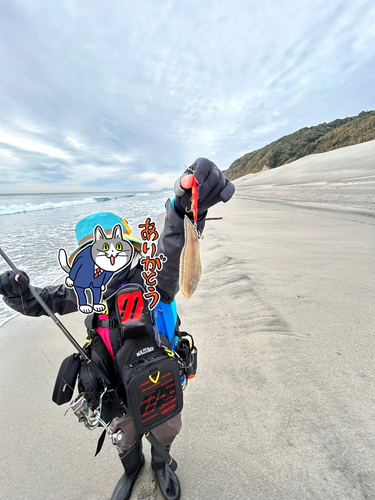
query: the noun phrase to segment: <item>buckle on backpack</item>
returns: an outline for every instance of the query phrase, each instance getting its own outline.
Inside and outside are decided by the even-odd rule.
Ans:
[[[98,320],[97,322],[97,326],[103,328],[107,328],[112,329],[118,327],[118,323],[117,320],[113,319],[106,319],[104,320]]]

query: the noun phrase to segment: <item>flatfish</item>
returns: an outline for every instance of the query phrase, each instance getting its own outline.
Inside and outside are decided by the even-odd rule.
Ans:
[[[186,298],[190,298],[197,288],[201,275],[202,268],[201,267],[199,240],[197,230],[189,218],[185,214],[184,221],[184,227],[185,243],[180,258],[180,269],[179,286],[182,293]]]

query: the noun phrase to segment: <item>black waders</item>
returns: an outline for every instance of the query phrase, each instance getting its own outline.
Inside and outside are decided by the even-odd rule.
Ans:
[[[161,492],[163,496],[166,500],[179,500],[181,495],[180,483],[177,476],[165,462],[162,458],[160,458],[154,448],[152,446],[151,450],[152,456],[152,460],[151,464],[154,471],[156,475],[157,481]]]
[[[129,500],[133,486],[145,462],[144,456],[142,452],[142,441],[136,447],[131,450],[128,454],[121,459],[125,471],[123,475],[118,482],[112,495],[111,500]]]

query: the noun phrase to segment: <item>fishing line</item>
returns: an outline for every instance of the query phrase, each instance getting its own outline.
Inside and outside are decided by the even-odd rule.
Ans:
[[[20,294],[22,306],[24,316],[25,314],[26,316],[26,313],[23,299],[22,290],[19,282],[17,278],[16,282],[17,281],[18,286]]]

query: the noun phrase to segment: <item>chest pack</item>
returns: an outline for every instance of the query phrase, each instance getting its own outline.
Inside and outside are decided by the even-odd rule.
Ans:
[[[122,383],[126,396],[126,405],[131,416],[136,429],[141,435],[172,418],[182,411],[183,403],[183,398],[180,373],[182,369],[182,365],[179,359],[167,348],[168,342],[166,338],[161,338],[157,333],[157,325],[149,310],[147,301],[137,285],[128,285],[117,292],[115,299],[116,313],[120,329],[120,346],[115,355],[115,368],[118,378]]]
[[[125,390],[126,398],[126,405],[131,416],[135,427],[138,433],[143,434],[172,418],[182,411],[183,403],[183,397],[181,381],[181,374],[182,366],[181,361],[162,345],[158,346],[153,338],[145,336],[140,336],[136,338],[130,338],[126,340],[115,358],[115,365],[117,374]]]
[[[90,358],[105,373],[111,384],[107,384],[90,369],[90,363],[82,362],[77,366],[77,360],[64,361],[55,384],[54,400],[58,405],[70,401],[77,376],[80,395],[84,394],[89,408],[99,411],[102,420],[108,424],[115,416],[121,417],[125,412],[131,415],[137,432],[142,434],[167,421],[181,412],[183,405],[182,381],[187,377],[186,363],[183,357],[169,350],[169,342],[163,335],[159,335],[155,320],[148,307],[148,301],[144,298],[142,287],[136,284],[129,284],[117,291],[108,302],[108,315],[93,316],[91,324],[87,320],[89,343],[85,348]],[[74,367],[73,377],[66,373],[61,373],[64,367]],[[69,378],[69,386],[64,382]]]

